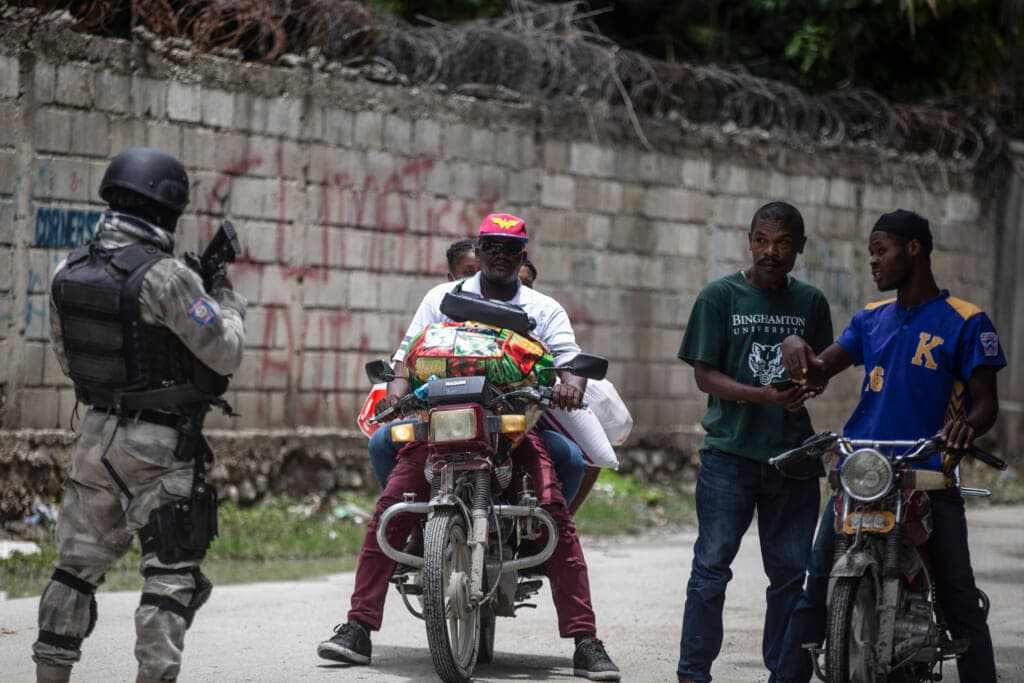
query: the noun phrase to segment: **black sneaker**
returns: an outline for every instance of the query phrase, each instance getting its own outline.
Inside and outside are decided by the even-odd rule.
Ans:
[[[577,646],[573,657],[574,675],[597,681],[620,681],[620,672],[618,668],[612,661],[606,651],[602,641],[595,637],[588,637],[581,641]]]
[[[358,622],[353,620],[335,627],[333,637],[320,643],[317,648],[317,654],[322,658],[345,663],[362,665],[369,664],[371,659],[372,647],[368,630]]]

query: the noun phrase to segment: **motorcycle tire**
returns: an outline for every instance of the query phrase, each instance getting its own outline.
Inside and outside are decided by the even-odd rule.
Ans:
[[[426,626],[428,644],[435,669],[440,678],[447,683],[464,683],[470,680],[477,658],[480,639],[480,609],[471,606],[469,600],[469,577],[471,565],[471,549],[468,543],[468,525],[463,516],[456,510],[443,510],[434,514],[427,522],[424,539],[423,594],[423,615]]]
[[[477,658],[477,663],[488,663],[493,660],[494,650],[494,644],[496,625],[496,617],[493,611],[485,608],[481,613],[480,620],[480,634]]]
[[[879,615],[876,606],[876,587],[871,575],[857,577],[843,577],[836,579],[831,598],[827,622],[826,683],[880,683],[884,678],[878,675],[873,667],[874,656],[872,650],[878,636]]]

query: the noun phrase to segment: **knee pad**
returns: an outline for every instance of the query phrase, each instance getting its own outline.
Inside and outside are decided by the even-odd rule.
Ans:
[[[212,592],[213,585],[197,567],[187,567],[176,569],[153,567],[145,569],[143,573],[145,578],[158,575],[179,574],[192,574],[194,585],[192,597],[187,605],[183,605],[170,596],[144,592],[141,597],[140,605],[147,605],[176,614],[184,619],[186,623],[186,628],[190,627],[196,613],[208,600]]]
[[[64,570],[57,568],[52,574],[51,581],[59,583],[90,598],[89,609],[89,621],[84,635],[80,637],[66,635],[43,629],[39,630],[38,638],[39,642],[66,650],[80,651],[82,642],[92,633],[98,618],[97,603],[95,597],[96,586]]]

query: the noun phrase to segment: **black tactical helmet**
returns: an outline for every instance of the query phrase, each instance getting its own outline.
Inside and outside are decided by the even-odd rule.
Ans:
[[[134,147],[123,151],[115,156],[106,170],[100,185],[99,192],[101,198],[110,203],[111,190],[115,196],[117,188],[129,190],[142,196],[151,201],[161,211],[169,214],[180,215],[188,203],[189,182],[185,168],[181,162],[170,154],[157,149],[141,147]]]

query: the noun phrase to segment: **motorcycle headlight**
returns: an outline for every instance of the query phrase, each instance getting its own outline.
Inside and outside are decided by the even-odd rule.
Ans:
[[[476,411],[470,408],[450,410],[440,410],[432,412],[430,419],[430,442],[441,442],[460,441],[472,439],[477,436],[478,421]]]
[[[888,459],[879,452],[873,449],[865,448],[856,451],[847,457],[841,468],[840,479],[844,490],[853,499],[865,502],[869,502],[879,499],[889,491],[893,481],[893,472],[891,464]]]

